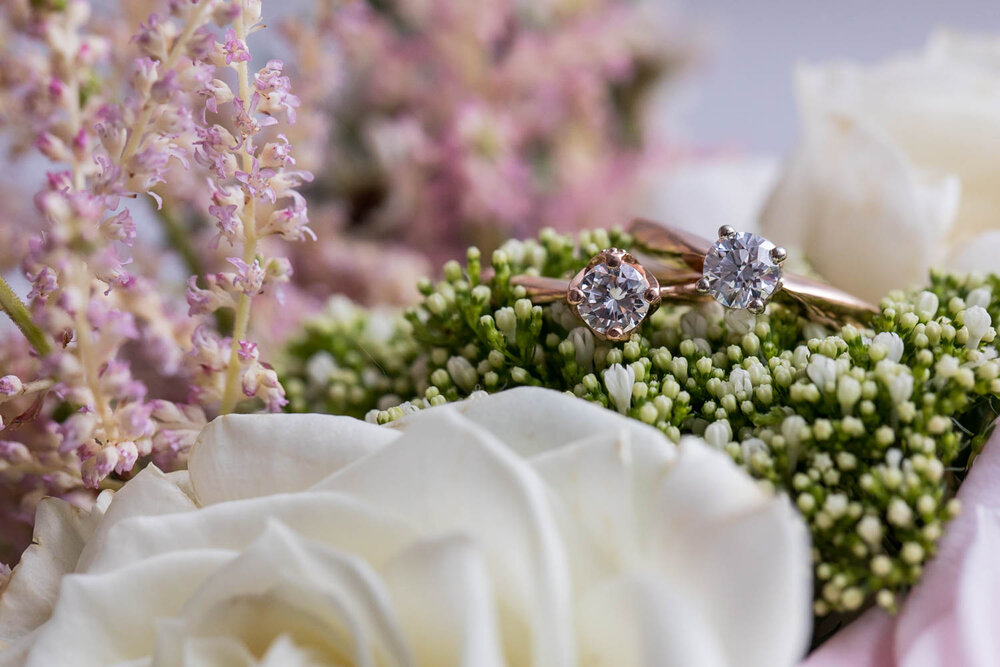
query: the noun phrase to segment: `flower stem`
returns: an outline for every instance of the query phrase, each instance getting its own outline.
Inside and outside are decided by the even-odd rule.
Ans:
[[[245,338],[248,329],[251,305],[251,296],[243,292],[238,301],[220,410],[220,414],[227,414],[236,407],[240,381],[239,375],[240,367],[238,356],[241,341]],[[250,191],[241,215],[245,237],[243,259],[248,264],[252,264],[256,256],[257,236],[255,205],[255,195]],[[248,104],[251,96],[248,65],[246,61],[238,61],[236,67],[240,98],[243,104]],[[240,148],[240,156],[243,170],[249,174],[253,169],[252,142],[248,135]],[[247,35],[245,20],[242,11],[234,22],[234,28],[237,38],[245,42]]]
[[[51,347],[48,340],[43,332],[33,321],[27,308],[17,296],[4,279],[0,276],[0,306],[22,333],[35,350],[41,356],[45,356],[51,352]]]

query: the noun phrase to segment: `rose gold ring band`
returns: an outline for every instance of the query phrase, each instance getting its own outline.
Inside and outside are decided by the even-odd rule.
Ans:
[[[632,222],[628,230],[633,239],[636,249],[650,254],[663,263],[663,267],[652,269],[662,283],[672,283],[671,275],[681,282],[690,281],[692,274],[699,275],[703,272],[705,258],[712,246],[712,242],[696,235],[650,221],[639,219]],[[827,284],[791,272],[783,272],[780,289],[775,293],[775,298],[798,306],[807,318],[820,323],[838,327],[845,323],[866,325],[878,311],[877,307],[857,297]]]
[[[682,303],[702,302],[714,298],[705,259],[721,242],[741,236],[726,225],[720,231],[720,239],[716,243],[687,232],[645,220],[634,220],[628,229],[636,253],[643,253],[642,263],[631,253],[614,249],[606,250],[594,257],[587,267],[570,280],[523,275],[511,277],[511,284],[523,286],[533,303],[566,302],[576,308],[587,296],[580,289],[586,287],[585,274],[596,266],[609,261],[611,267],[628,266],[644,279],[643,302],[633,301],[643,307],[643,319],[654,311],[663,300]],[[797,308],[803,316],[813,321],[835,327],[848,323],[866,325],[878,310],[875,306],[843,291],[803,276],[781,271],[779,266],[786,256],[785,250],[755,235],[743,235],[753,236],[754,242],[765,243],[770,250],[770,266],[778,277],[766,300],[756,299],[745,308],[761,313],[772,296],[786,305]],[[591,326],[603,339],[620,340],[627,338],[630,331],[615,327],[602,333]]]

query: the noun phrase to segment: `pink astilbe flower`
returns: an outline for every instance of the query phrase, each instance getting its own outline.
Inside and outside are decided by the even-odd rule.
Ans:
[[[633,216],[640,176],[657,164],[664,151],[646,141],[641,128],[647,90],[678,67],[690,47],[677,35],[668,12],[650,3],[609,0],[560,4],[497,0],[493,2],[455,2],[451,0],[402,0],[385,5],[366,0],[319,4],[315,21],[289,24],[286,30],[299,54],[299,66],[321,90],[307,87],[303,93],[306,122],[314,133],[318,108],[328,108],[329,162],[348,155],[339,168],[319,174],[317,192],[338,199],[348,217],[347,229],[368,237],[372,230],[438,258],[460,254],[469,243],[489,249],[508,236],[529,236],[546,226],[566,230],[606,224]],[[322,160],[308,153],[303,166],[316,169]],[[303,143],[292,129],[291,141]]]
[[[0,337],[0,357],[8,374],[0,379],[0,457],[0,523],[30,524],[35,502],[45,495],[60,495],[87,504],[93,497],[84,487],[97,488],[129,476],[135,466],[152,460],[165,469],[182,464],[194,437],[209,417],[251,398],[266,409],[281,409],[285,396],[274,370],[264,361],[247,330],[251,299],[262,293],[274,293],[292,274],[286,258],[265,256],[259,241],[272,236],[303,239],[310,235],[304,201],[296,189],[311,176],[294,170],[294,152],[287,137],[265,129],[293,120],[298,102],[278,60],[253,73],[246,37],[262,27],[257,0],[148,0],[128,7],[149,17],[133,23],[127,45],[121,25],[93,25],[87,2],[45,3],[16,0],[4,3],[0,63],[10,75],[0,78],[0,127],[16,151],[35,150],[53,163],[44,186],[33,199],[37,228],[20,257],[30,288],[27,307],[40,336],[31,355]],[[197,271],[188,283],[187,304],[159,281],[163,257],[135,223],[136,201],[145,200],[168,225],[179,212],[194,210],[217,220],[217,240],[237,249],[228,271]],[[236,336],[221,334],[213,314],[224,307],[236,311]],[[0,543],[23,547],[25,533],[0,534]],[[171,242],[184,243],[183,228],[173,228]],[[228,69],[235,72],[236,92],[226,83]],[[196,253],[186,258],[194,265],[206,257]],[[17,352],[27,363],[7,357]]]
[[[240,256],[226,258],[236,271],[218,273],[189,283],[188,301],[191,314],[206,315],[226,306],[235,310],[234,336],[226,338],[212,335],[202,326],[192,339],[194,347],[192,354],[196,395],[201,403],[217,404],[224,413],[233,409],[241,397],[258,399],[271,411],[285,405],[284,392],[273,369],[259,358],[256,346],[246,338],[252,301],[257,295],[272,292],[292,274],[287,259],[262,257],[261,241],[273,235],[288,239],[302,239],[310,236],[305,201],[296,189],[313,177],[307,172],[288,169],[296,163],[286,134],[264,135],[265,128],[293,123],[299,101],[290,91],[290,82],[280,61],[270,61],[252,76],[249,67],[250,55],[245,38],[260,27],[260,4],[255,0],[244,0],[232,14],[233,28],[227,31],[220,49],[225,55],[225,65],[234,70],[238,88],[216,96],[218,112],[231,109],[232,128],[206,124],[199,129],[195,160],[209,168],[212,196],[208,212],[217,221],[218,239],[242,252]]]

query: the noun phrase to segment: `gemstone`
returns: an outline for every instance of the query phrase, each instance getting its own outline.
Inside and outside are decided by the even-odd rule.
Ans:
[[[626,262],[622,262],[618,266],[610,267],[605,263],[598,264],[589,269],[582,278],[578,288],[584,293],[584,301],[577,306],[577,311],[582,320],[593,330],[602,335],[607,335],[610,330],[617,327],[626,335],[641,324],[650,309],[650,305],[644,297],[644,293],[650,286],[642,271]]]
[[[770,256],[775,244],[758,235],[750,233],[738,233],[732,236],[720,238],[706,255],[704,262],[703,276],[707,279],[708,291],[717,301],[730,308],[746,308],[756,298],[766,303],[779,286],[781,278],[781,266]]]

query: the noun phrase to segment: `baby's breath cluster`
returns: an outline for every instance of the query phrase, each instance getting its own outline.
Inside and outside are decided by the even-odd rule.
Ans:
[[[899,593],[917,581],[948,520],[960,510],[953,493],[992,426],[1000,383],[993,322],[1000,318],[1000,278],[933,275],[926,291],[889,294],[868,330],[849,325],[836,332],[802,319],[794,311],[772,303],[765,317],[725,310],[714,302],[696,307],[664,305],[626,343],[599,342],[564,305],[537,306],[509,281],[512,275],[525,272],[555,277],[572,275],[594,254],[608,246],[628,247],[631,239],[621,232],[589,231],[575,238],[544,232],[537,241],[509,242],[494,254],[486,271],[478,249],[469,249],[466,266],[449,262],[439,283],[422,283],[423,303],[396,318],[335,302],[327,314],[309,324],[286,356],[286,384],[291,409],[352,414],[385,424],[413,410],[520,385],[535,385],[564,390],[655,426],[673,440],[692,432],[726,452],[765,485],[788,493],[810,526],[814,547],[817,616],[857,610],[872,601],[894,610]]]

